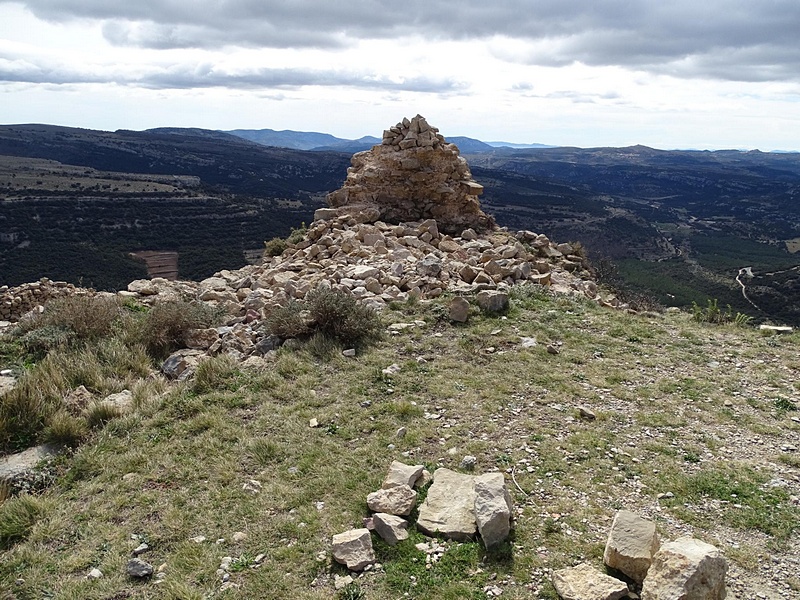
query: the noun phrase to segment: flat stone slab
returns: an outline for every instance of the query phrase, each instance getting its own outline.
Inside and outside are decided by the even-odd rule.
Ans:
[[[59,445],[51,444],[45,444],[39,446],[33,447],[19,453],[6,456],[0,458],[0,481],[10,481],[23,474],[31,470],[41,461],[49,457],[56,455],[60,449]]]
[[[587,563],[582,563],[577,566],[555,571],[552,576],[552,581],[556,591],[563,600],[619,600],[628,596],[628,587],[624,582],[600,572]]]
[[[424,533],[430,535],[440,534],[449,539],[463,541],[473,538],[477,532],[477,526],[474,511],[476,495],[474,488],[474,476],[460,474],[445,468],[440,468],[435,471],[432,485],[425,500],[419,510],[419,517],[417,521],[417,527]]]

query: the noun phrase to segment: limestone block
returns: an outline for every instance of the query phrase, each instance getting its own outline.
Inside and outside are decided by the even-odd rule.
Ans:
[[[414,508],[416,501],[417,492],[407,485],[400,485],[383,489],[370,493],[367,498],[367,503],[370,509],[375,512],[381,512],[396,515],[407,516]]]
[[[606,565],[623,573],[639,584],[643,581],[652,562],[653,556],[659,548],[659,539],[654,523],[626,510],[620,510],[615,515],[607,541],[603,559]]]
[[[509,308],[509,294],[502,292],[485,290],[478,293],[476,297],[476,301],[481,309],[487,312],[501,312]]]
[[[477,527],[486,548],[490,548],[504,541],[509,535],[511,528],[511,513],[513,509],[513,504],[502,473],[487,473],[476,477],[474,481],[475,497],[474,511]]]
[[[440,468],[435,471],[433,482],[424,501],[419,510],[419,516],[416,527],[428,535],[441,534],[450,539],[464,541],[474,536],[477,531],[477,526],[474,513],[475,499],[474,476],[460,474],[445,468]]]
[[[407,465],[398,461],[393,461],[390,466],[386,477],[382,485],[382,489],[386,489],[404,485],[413,488],[416,482],[422,474],[424,467],[423,465]]]
[[[464,323],[469,319],[470,303],[464,298],[459,296],[452,299],[449,306],[449,316],[452,321]]]
[[[400,541],[407,539],[409,535],[408,530],[409,523],[401,517],[385,513],[375,513],[372,518],[373,525],[376,532],[385,541],[390,545],[395,545]]]
[[[332,550],[333,558],[338,562],[345,565],[349,569],[353,571],[361,571],[367,566],[374,563],[376,559],[369,530],[365,528],[360,528],[347,531],[333,536],[332,545]]]
[[[628,588],[625,583],[617,579],[601,573],[588,563],[582,563],[575,567],[558,570],[553,573],[552,582],[562,600],[619,600],[628,596]]]
[[[653,562],[645,579],[641,596],[642,600],[723,600],[726,596],[725,578],[727,571],[727,561],[716,547],[688,536],[684,536],[674,541],[663,544],[653,558]]]

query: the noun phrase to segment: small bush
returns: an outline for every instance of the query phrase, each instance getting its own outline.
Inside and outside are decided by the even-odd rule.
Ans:
[[[204,303],[182,300],[160,302],[154,305],[134,329],[132,337],[134,341],[142,344],[152,356],[160,359],[166,357],[169,353],[182,345],[189,330],[215,326],[221,321],[223,316],[222,312]]]
[[[237,377],[241,374],[239,370],[237,361],[229,355],[219,355],[200,362],[196,370],[195,376],[192,382],[192,392],[200,394],[215,390],[230,389],[235,386]]]
[[[275,237],[265,243],[264,255],[270,257],[279,256],[289,247],[284,239]]]
[[[15,330],[17,334],[30,340],[38,338],[27,335],[42,329],[49,331],[49,335],[53,337],[53,343],[94,340],[109,334],[121,313],[120,306],[116,299],[97,296],[74,296],[53,300],[45,305],[44,311],[20,322]],[[39,340],[44,341],[49,336],[40,334]]]
[[[28,494],[9,499],[0,506],[0,548],[6,549],[15,543],[26,539],[44,511],[43,501]]]
[[[337,290],[322,288],[318,288],[307,295],[307,301],[314,330],[336,340],[345,347],[356,347],[379,338],[382,331],[380,319],[375,311],[356,302],[354,298],[348,294]]]
[[[291,300],[284,306],[276,308],[269,314],[265,320],[265,329],[271,334],[279,337],[285,339],[297,338],[307,336],[311,331],[308,314],[303,304],[295,300]]]
[[[692,305],[692,318],[697,322],[702,322],[716,324],[731,324],[737,326],[746,326],[751,322],[752,318],[746,314],[738,312],[734,313],[730,305],[724,310],[719,307],[717,299],[708,299],[706,308],[702,307],[695,302]]]
[[[59,410],[48,418],[47,424],[41,435],[41,441],[60,444],[73,447],[77,446],[88,434],[88,427],[85,419],[72,415],[65,410]]]

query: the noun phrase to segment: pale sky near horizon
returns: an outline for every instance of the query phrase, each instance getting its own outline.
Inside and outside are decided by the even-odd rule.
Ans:
[[[464,135],[485,140],[592,147],[642,144],[658,148],[800,150],[800,3],[795,0],[419,0],[124,0],[0,0],[0,123],[43,123],[108,130],[168,126],[216,129],[287,129],[324,132],[346,138],[377,135],[403,117],[421,113],[446,136]]]

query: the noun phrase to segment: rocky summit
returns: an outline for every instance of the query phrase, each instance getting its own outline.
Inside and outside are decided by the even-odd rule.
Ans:
[[[370,150],[353,155],[343,187],[326,196],[331,208],[317,211],[317,216],[324,218],[346,214],[368,223],[379,221],[395,224],[406,221],[435,219],[440,230],[446,233],[458,233],[469,227],[481,232],[492,228],[495,221],[481,210],[478,197],[483,191],[483,186],[473,180],[466,160],[461,156],[457,146],[446,141],[444,137],[421,116],[417,115],[410,120],[406,118],[383,133],[383,142]]]

